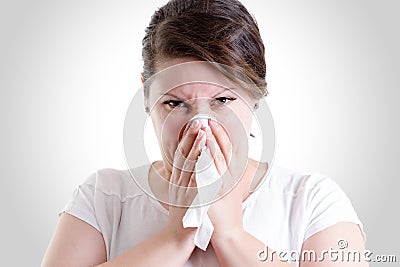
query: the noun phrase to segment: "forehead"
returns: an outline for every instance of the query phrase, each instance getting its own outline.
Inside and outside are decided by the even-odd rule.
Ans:
[[[194,62],[187,62],[174,65],[166,68],[160,71],[151,77],[148,82],[152,91],[161,91],[165,92],[177,87],[188,84],[195,83],[205,83],[219,85],[223,87],[233,87],[232,82],[218,69],[218,65],[202,61],[196,61]]]
[[[231,94],[236,92],[230,88],[225,88],[221,86],[213,84],[207,83],[201,82],[203,83],[192,83],[179,86],[168,91],[161,95],[168,95],[172,96],[186,100],[188,99],[201,98],[212,98],[216,97],[225,93],[229,93]]]
[[[150,78],[147,82],[149,89],[150,95],[157,98],[158,97],[167,94],[172,94],[181,96],[186,98],[205,97],[211,97],[223,92],[229,91],[238,94],[244,93],[244,90],[240,88],[238,84],[232,82],[232,79],[228,79],[229,71],[219,64],[202,61],[191,61],[177,62],[173,61],[163,66],[164,68]]]

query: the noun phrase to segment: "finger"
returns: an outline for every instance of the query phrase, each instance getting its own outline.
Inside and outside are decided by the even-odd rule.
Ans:
[[[209,120],[209,125],[215,139],[224,157],[227,164],[228,165],[229,165],[231,154],[232,149],[232,145],[229,137],[226,130],[225,129],[222,125],[217,122],[213,120]]]
[[[187,161],[197,161],[198,156],[200,155],[201,149],[205,146],[206,138],[206,133],[204,130],[200,129],[195,139],[187,157]]]
[[[187,197],[180,197],[176,200],[176,204],[179,204],[181,206],[190,206],[196,194],[197,190],[197,184],[195,178],[195,164],[197,159],[201,152],[201,147],[205,147],[205,139],[206,135],[203,130],[199,130],[199,131],[191,149],[187,158],[183,160],[183,163],[178,163],[179,165],[183,164],[183,169],[176,168],[174,167],[172,172],[171,181],[169,190],[171,196],[173,196],[169,198],[175,200],[176,195],[180,195],[184,194]],[[173,161],[178,161],[182,160],[180,153],[176,153]]]
[[[184,157],[187,157],[197,135],[201,127],[201,123],[197,120],[193,120],[195,121],[192,121],[187,129],[184,133],[179,146],[181,150]]]
[[[181,155],[178,151],[178,149],[177,149],[174,155],[172,172],[171,173],[170,180],[169,182],[170,186],[173,185],[178,185],[178,183],[180,175],[181,170],[178,166],[184,163],[180,163],[181,159]]]
[[[186,159],[195,140],[201,125],[199,121],[196,120],[191,122],[189,126],[185,132],[181,140],[176,149],[174,157],[174,162],[173,164],[175,168],[181,169],[183,168],[183,164]]]
[[[226,170],[228,165],[222,152],[214,136],[211,131],[212,130],[207,129],[206,133],[207,135],[206,145],[210,150],[212,156],[217,169],[220,175],[224,174]]]
[[[197,187],[196,178],[196,173],[192,173],[192,174],[189,181],[188,185],[188,189],[189,188]]]
[[[191,149],[184,163],[180,178],[178,183],[183,186],[188,186],[190,178],[192,174],[195,170],[195,166],[198,158],[201,152],[202,147],[204,147],[206,140],[205,141],[206,135],[206,134],[203,130],[199,130],[199,131]]]

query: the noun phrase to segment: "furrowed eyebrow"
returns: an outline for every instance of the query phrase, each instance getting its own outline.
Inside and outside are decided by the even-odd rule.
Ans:
[[[222,90],[213,96],[212,98],[214,98],[222,93],[226,91],[230,91],[232,89],[224,88],[226,89]]]
[[[164,96],[168,96],[166,95],[174,97],[179,100],[181,101],[185,101],[183,99],[173,94],[169,93],[166,93],[162,95]]]
[[[166,95],[174,97],[179,100],[182,101],[186,101],[181,98],[171,93],[166,93],[162,95],[164,96],[168,96]],[[230,91],[232,89],[226,88],[225,89],[220,91],[210,98],[214,98],[222,93],[226,91]]]

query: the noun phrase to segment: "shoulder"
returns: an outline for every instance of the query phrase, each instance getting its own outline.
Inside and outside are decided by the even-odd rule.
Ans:
[[[333,179],[326,175],[316,172],[309,173],[298,171],[274,164],[271,168],[259,190],[254,206],[257,210],[256,214],[251,215],[270,226],[271,224],[273,229],[279,229],[278,234],[274,236],[275,232],[267,234],[275,238],[266,236],[265,240],[274,243],[276,247],[286,248],[285,246],[300,249],[303,242],[312,235],[322,230],[339,222],[351,222],[359,225],[364,235],[362,224],[348,196]],[[281,233],[287,233],[286,237]]]
[[[145,165],[132,169],[125,169],[123,170],[111,168],[105,168],[99,169],[92,173],[79,187],[81,189],[88,189],[92,191],[94,195],[99,193],[104,195],[118,197],[123,201],[127,198],[131,198],[145,194],[145,189],[147,181],[147,177],[149,165]]]
[[[349,197],[334,180],[327,176],[318,172],[310,173],[303,173],[279,166],[275,166],[271,170],[271,174],[267,182],[266,187],[270,190],[281,196],[283,201],[292,208],[289,209],[295,219],[297,218],[296,222],[304,221],[304,240],[319,231],[340,222],[352,222],[359,225],[365,239],[365,235],[362,224],[353,206]]]
[[[294,196],[303,195],[315,191],[326,188],[340,190],[339,186],[329,177],[323,174],[317,172],[309,173],[302,172],[291,169],[276,164],[271,167],[271,169],[266,179],[266,183],[265,187],[280,194]]]
[[[311,220],[321,219],[322,218],[337,213],[336,217],[340,216],[344,217],[355,217],[355,212],[348,196],[332,178],[318,172],[307,173],[296,171],[277,165],[272,167],[270,174],[266,180],[265,188],[270,192],[284,200],[288,204],[298,207],[301,206],[305,216],[309,216]]]

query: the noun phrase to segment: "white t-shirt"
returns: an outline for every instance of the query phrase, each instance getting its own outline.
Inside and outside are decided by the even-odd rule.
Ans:
[[[261,185],[243,203],[243,226],[246,231],[275,251],[295,251],[300,252],[303,242],[312,235],[338,222],[346,221],[358,224],[365,237],[362,225],[347,195],[328,177],[315,173],[310,175],[293,171],[275,164],[271,168]],[[106,245],[107,259],[114,258],[158,232],[166,225],[168,217],[168,211],[156,200],[148,195],[136,184],[128,170],[101,169],[89,176],[87,180],[76,189],[71,200],[63,210],[68,213],[86,222],[102,233]],[[211,243],[205,252],[196,247],[185,267],[206,266],[219,266]],[[131,170],[135,177],[148,177],[150,164]],[[148,182],[144,187],[150,188]]]

